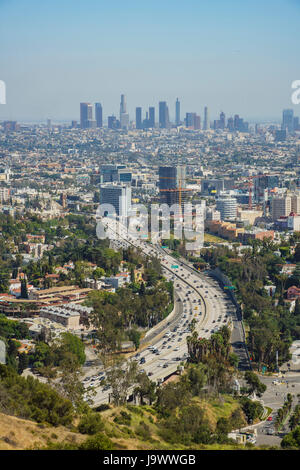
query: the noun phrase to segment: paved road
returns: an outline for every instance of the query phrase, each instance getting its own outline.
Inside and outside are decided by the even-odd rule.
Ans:
[[[221,326],[232,322],[235,317],[235,309],[217,282],[200,274],[193,269],[180,262],[175,261],[173,257],[159,247],[140,240],[133,239],[126,233],[126,229],[121,227],[118,238],[112,242],[116,248],[126,247],[130,244],[140,248],[145,255],[156,256],[160,259],[164,276],[169,280],[173,281],[176,294],[177,311],[169,325],[165,321],[163,329],[155,327],[155,332],[149,332],[148,337],[151,345],[143,351],[135,355],[135,359],[141,363],[140,367],[156,382],[163,380],[176,370],[181,362],[186,360],[188,356],[186,338],[190,334],[189,325],[194,317],[197,321],[196,330],[200,337],[207,338]],[[98,374],[85,381],[86,386],[92,385],[96,391],[94,401],[95,405],[108,401],[109,389],[105,390],[100,386],[101,380],[105,375],[105,371],[100,369]],[[107,235],[112,241],[114,233],[110,219],[104,219],[107,229]]]

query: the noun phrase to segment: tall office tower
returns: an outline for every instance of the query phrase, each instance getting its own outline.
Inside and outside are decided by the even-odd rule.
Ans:
[[[292,194],[291,197],[291,211],[299,215],[300,213],[300,195],[298,194]]]
[[[175,105],[175,122],[176,126],[179,126],[180,124],[180,102],[177,97]]]
[[[141,107],[137,107],[136,110],[136,129],[142,129],[142,109]]]
[[[121,96],[120,109],[120,116],[121,118],[121,114],[125,113],[127,112],[126,97],[123,93]]]
[[[239,130],[240,120],[239,115],[234,115],[234,130]]]
[[[221,220],[229,219],[233,219],[236,218],[237,212],[237,203],[236,199],[229,196],[228,197],[224,196],[221,196],[217,201],[216,206],[216,210],[220,212],[221,216]]]
[[[203,126],[203,130],[207,130],[210,129],[209,114],[208,108],[206,105],[204,108],[204,117]]]
[[[167,104],[164,100],[163,102],[159,102],[159,127],[162,128],[169,128],[169,113]]]
[[[227,125],[228,129],[228,130],[233,131],[234,129],[234,121],[232,117],[231,117],[229,118],[228,119]]]
[[[194,129],[196,130],[200,130],[201,128],[201,117],[199,115],[195,114],[194,125]]]
[[[118,217],[124,218],[128,217],[131,206],[131,189],[130,185],[119,183],[111,184],[113,183],[100,184],[100,204],[109,204],[114,207],[116,213]],[[108,208],[107,215],[113,215],[113,211]]]
[[[293,129],[294,131],[298,131],[300,130],[299,117],[294,117],[293,120]]]
[[[200,116],[195,113],[186,113],[185,124],[186,122],[186,127],[191,129],[198,130],[201,128],[201,120]]]
[[[149,126],[150,128],[154,128],[155,126],[155,107],[149,107]]]
[[[95,111],[96,127],[99,128],[103,127],[103,114],[102,107],[101,103],[95,103]]]
[[[107,164],[101,166],[100,174],[100,178],[99,178],[101,183],[116,182],[127,183],[131,183],[132,179],[132,172],[124,167],[126,166],[120,165]]]
[[[126,97],[123,93],[121,96],[120,109],[120,127],[123,129],[128,129],[129,125],[129,115],[127,112]]]
[[[111,115],[113,116],[108,116],[108,128],[111,129],[116,129],[120,126],[118,126],[118,121],[115,116]]]
[[[271,202],[272,212],[272,217],[273,221],[275,221],[281,217],[283,216],[288,217],[291,211],[291,197],[289,196],[284,196],[282,197],[274,197]]]
[[[225,129],[225,113],[223,112],[220,113],[219,128],[221,129]]]
[[[278,175],[258,175],[254,180],[254,201],[258,203],[262,203],[265,202],[266,193],[265,190],[272,189],[278,187],[280,182],[279,179]]]
[[[185,166],[179,166],[175,167],[159,167],[159,183],[160,201],[169,205],[178,204],[181,198],[181,203],[183,204],[186,198],[186,170]]]
[[[293,110],[291,109],[285,109],[284,111],[283,109],[282,123],[282,127],[281,125],[282,130],[286,130],[290,132],[291,132],[295,129],[293,127],[294,121]]]
[[[193,128],[194,130],[195,119],[195,115],[197,114],[193,113],[186,113],[185,123],[187,128]]]
[[[83,129],[89,128],[90,126],[91,121],[92,123],[93,111],[92,104],[90,103],[80,103],[80,127]]]
[[[120,118],[120,125],[121,129],[128,129],[129,125],[129,114],[127,113],[123,113]]]

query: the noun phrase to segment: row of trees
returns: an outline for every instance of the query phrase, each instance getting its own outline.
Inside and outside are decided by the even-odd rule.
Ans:
[[[300,338],[300,316],[298,311],[290,312],[284,301],[283,295],[284,290],[280,273],[281,268],[278,258],[273,252],[278,248],[269,240],[260,241],[254,240],[251,248],[245,251],[242,257],[238,256],[235,250],[230,250],[227,246],[214,249],[203,249],[201,254],[203,259],[213,267],[218,267],[229,277],[236,288],[237,296],[242,308],[244,318],[249,327],[248,340],[248,347],[253,361],[260,370],[262,366],[266,366],[271,370],[276,370],[276,356],[277,352],[279,365],[289,359],[289,348],[293,339]],[[273,298],[268,295],[263,286],[271,283],[276,284],[277,297]]]

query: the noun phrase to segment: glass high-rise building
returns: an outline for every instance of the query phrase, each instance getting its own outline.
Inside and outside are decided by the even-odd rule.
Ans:
[[[224,195],[217,200],[216,206],[216,210],[220,212],[221,218],[221,220],[231,219],[235,219],[237,214],[237,202],[235,198],[228,196]]]
[[[102,107],[101,103],[95,103],[95,112],[96,126],[99,128],[103,127],[103,114]]]
[[[106,204],[110,205],[115,209],[115,213],[120,217],[124,218],[128,217],[131,206],[131,188],[129,185],[120,183],[105,183],[100,185],[100,204]],[[108,207],[107,211],[107,215],[113,215],[113,211],[110,211]]]
[[[127,112],[126,96],[123,94],[121,95],[120,110],[120,127],[123,129],[128,129],[129,125],[129,115]]]
[[[209,113],[208,108],[209,107],[205,106],[204,111],[204,117],[203,126],[203,130],[208,130],[210,128]]]
[[[136,110],[136,129],[142,129],[142,109],[141,107],[137,107]]]
[[[122,113],[126,113],[127,111],[126,97],[123,93],[121,96],[120,109],[120,117]]]
[[[149,126],[150,128],[154,128],[155,126],[155,107],[149,107]]]
[[[93,115],[93,111],[92,104],[90,103],[80,103],[80,126],[82,129],[86,129],[90,127],[91,127],[90,124],[92,121]]]
[[[222,112],[220,114],[220,121],[219,119],[220,125],[219,123],[219,128],[224,130],[225,128],[225,114],[226,113]]]
[[[282,124],[282,130],[287,130],[291,133],[294,129],[294,118],[293,109],[285,109],[284,111],[283,109]]]
[[[180,102],[177,97],[175,105],[175,122],[176,126],[179,126],[180,124]]]
[[[169,205],[178,204],[180,199],[183,204],[186,197],[186,166],[177,166],[175,167],[159,167],[159,181],[160,201]]]
[[[161,101],[163,102],[159,102],[159,127],[162,128],[169,128],[169,112],[167,104],[165,101]]]

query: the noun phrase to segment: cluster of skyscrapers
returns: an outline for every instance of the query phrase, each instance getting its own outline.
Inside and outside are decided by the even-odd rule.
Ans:
[[[83,129],[102,127],[103,125],[103,116],[102,107],[101,103],[97,102],[99,103],[95,103],[95,121],[93,118],[93,107],[91,103],[80,103],[80,127]]]
[[[203,125],[201,125],[201,117],[195,112],[187,112],[183,121],[181,119],[181,104],[177,97],[175,104],[175,126],[184,126],[189,129],[196,130],[201,130],[218,129],[222,130],[226,129],[232,131],[248,132],[249,128],[249,124],[242,119],[238,114],[228,118],[226,123],[226,117],[223,111],[220,114],[219,119],[210,122],[208,106],[204,106],[204,112]],[[80,103],[80,127],[83,129],[103,127],[103,112],[101,103],[95,103],[95,119],[93,119],[93,107],[91,103]],[[113,115],[108,116],[108,128],[113,129],[128,129],[130,124],[129,115],[127,109],[126,96],[122,93],[120,104],[120,112],[119,119]],[[135,118],[135,125],[136,129],[149,129],[157,127],[155,120],[155,107],[151,106],[143,117],[143,107],[136,107]],[[170,122],[169,109],[166,101],[160,101],[158,107],[158,127],[162,129],[168,129],[174,126],[174,124]],[[283,111],[283,115],[282,130],[290,132],[294,130],[299,130],[299,118],[293,116],[293,110],[288,109]]]

